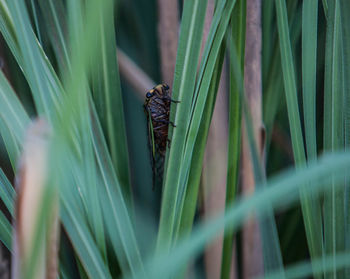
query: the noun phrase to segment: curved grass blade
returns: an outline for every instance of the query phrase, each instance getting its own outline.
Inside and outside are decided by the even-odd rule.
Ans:
[[[180,269],[194,257],[200,254],[208,243],[214,240],[217,234],[221,232],[226,223],[234,231],[241,227],[246,217],[254,211],[260,212],[262,217],[267,215],[269,211],[266,205],[270,204],[275,210],[290,205],[299,199],[299,190],[309,181],[313,188],[313,192],[321,192],[326,190],[329,183],[333,177],[338,182],[343,180],[343,172],[347,170],[350,166],[350,153],[344,152],[325,156],[316,162],[311,163],[307,166],[286,171],[274,178],[269,180],[263,188],[259,186],[259,190],[250,197],[238,201],[230,207],[225,215],[220,215],[196,228],[189,239],[187,238],[178,243],[171,253],[161,254],[150,260],[146,265],[146,269],[148,277],[153,278],[163,278],[172,274]],[[138,272],[134,278],[142,278]]]
[[[321,258],[313,259],[311,263],[307,261],[299,263],[286,267],[285,271],[286,277],[290,279],[299,278],[309,278],[315,273],[326,273],[329,271],[342,269],[350,266],[350,253],[337,253],[335,256],[336,265],[334,266],[332,262],[332,256],[325,256]],[[280,272],[268,274],[265,278],[272,279],[276,279],[280,278]]]

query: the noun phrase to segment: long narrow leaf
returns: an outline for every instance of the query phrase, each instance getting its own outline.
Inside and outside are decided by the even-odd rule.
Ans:
[[[191,0],[185,2],[181,25],[178,51],[175,72],[173,87],[173,99],[182,101],[177,105],[175,123],[177,126],[172,136],[172,146],[169,152],[164,180],[164,187],[162,197],[162,204],[157,246],[158,250],[163,249],[168,250],[171,245],[174,229],[175,221],[176,199],[178,195],[178,189],[174,183],[178,178],[180,167],[182,160],[182,154],[184,147],[191,106],[192,99],[192,95],[194,91],[195,84],[196,68],[198,63],[199,53],[207,1]],[[172,105],[171,112],[171,119],[174,119],[175,111]],[[173,131],[170,129],[170,136]]]
[[[297,166],[303,166],[306,160],[302,134],[301,129],[300,117],[297,96],[295,73],[289,34],[286,5],[284,1],[275,0],[276,7],[278,28],[284,83],[287,103],[289,123],[291,132],[293,150],[295,161]],[[322,255],[323,247],[322,230],[321,210],[317,201],[317,198],[313,195],[306,197],[307,191],[305,187],[302,188],[300,193],[305,227],[310,253],[312,257],[319,257]]]

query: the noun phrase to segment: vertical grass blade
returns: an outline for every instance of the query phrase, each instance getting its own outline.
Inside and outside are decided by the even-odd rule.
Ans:
[[[178,190],[175,183],[178,179],[187,129],[187,124],[189,120],[192,98],[195,86],[195,80],[198,62],[207,1],[193,0],[185,1],[183,11],[175,71],[173,87],[173,99],[182,101],[177,105],[175,123],[177,126],[172,137],[172,147],[169,152],[166,171],[164,179],[164,187],[162,196],[162,200],[160,222],[157,243],[157,250],[163,249],[168,250],[171,245],[175,221],[176,199],[178,195]],[[175,109],[172,105],[171,112],[171,119],[174,119]],[[170,136],[173,130],[170,129]]]
[[[341,27],[340,4],[338,0],[335,1],[328,1],[328,11],[326,41],[325,66],[324,119],[324,149],[334,151],[339,150],[343,150],[344,144],[343,107],[343,67]],[[339,277],[340,278],[344,276],[344,270],[336,271],[336,253],[342,251],[345,246],[345,237],[344,192],[344,184],[337,185],[333,182],[329,191],[325,193],[324,200],[324,225],[325,249],[326,253],[333,256],[333,261],[334,269],[325,276],[330,277]]]
[[[241,145],[240,141],[241,137],[241,115],[242,111],[241,106],[241,101],[239,87],[233,73],[234,71],[232,63],[230,63],[229,74],[230,72],[229,107],[229,128],[228,151],[227,176],[225,211],[235,200],[238,187],[238,175]],[[239,0],[234,8],[231,18],[230,28],[236,45],[237,55],[238,61],[240,61],[240,69],[243,74],[244,70],[244,56],[245,28],[246,0]],[[233,232],[225,229],[225,235],[223,245],[221,273],[221,279],[229,278],[232,259],[233,247]],[[228,48],[232,51],[231,47]]]
[[[114,1],[105,1],[107,7],[106,11],[103,15],[101,10],[95,12],[98,14],[98,23],[97,34],[98,38],[97,57],[94,61],[92,68],[93,98],[101,124],[105,133],[109,148],[112,160],[126,200],[131,206],[131,189],[129,173],[129,167],[128,148],[127,144],[123,104],[119,73],[117,62],[117,54],[115,33],[114,24]]]
[[[303,1],[302,24],[302,49],[303,89],[303,106],[304,110],[305,136],[308,159],[314,159],[317,157],[316,134],[316,67],[317,45],[317,30],[318,8],[318,0]]]
[[[344,104],[343,108],[344,126],[344,139],[345,149],[348,150],[350,145],[350,77],[350,67],[349,69],[350,61],[350,29],[348,28],[350,25],[350,2],[346,0],[340,0],[341,27],[343,48],[342,46],[343,53],[343,57],[342,61],[343,65],[343,80]],[[350,208],[349,204],[350,196],[350,187],[349,178],[350,177],[346,176],[346,180],[345,197],[344,195],[345,203],[345,220],[346,224],[345,241],[345,248],[348,253],[350,250]],[[350,270],[348,267],[346,271],[346,276],[350,277]]]
[[[213,19],[206,46],[209,51],[208,56],[204,56],[206,52],[204,50],[203,59],[201,65],[202,68],[199,75],[196,89],[192,105],[192,109],[191,116],[186,135],[186,143],[184,151],[182,163],[180,167],[180,173],[176,188],[178,188],[176,205],[176,219],[180,217],[184,208],[185,196],[187,189],[191,162],[196,141],[196,137],[198,137],[200,124],[203,120],[203,114],[206,103],[208,99],[208,95],[211,81],[217,61],[218,61],[222,43],[227,29],[228,24],[235,2],[236,1],[221,1],[216,10]],[[179,231],[179,222],[176,223],[175,231]],[[214,24],[215,20],[218,16],[220,20],[217,25]],[[215,35],[211,41],[210,36],[214,31]],[[223,9],[218,8],[223,4]],[[220,12],[222,13],[220,17]]]
[[[292,140],[293,151],[296,164],[299,167],[304,166],[306,161],[301,127],[296,85],[295,72],[289,34],[286,4],[284,0],[276,0],[275,2],[277,15],[277,21],[281,55],[282,68],[283,72],[284,86],[286,97],[288,112],[288,116]],[[306,233],[308,242],[309,250],[312,258],[322,256],[323,247],[322,230],[321,210],[318,205],[317,198],[313,195],[306,196],[308,191],[304,186],[300,190],[302,208]]]
[[[197,137],[188,180],[188,185],[192,185],[187,188],[183,209],[181,217],[177,221],[178,230],[176,232],[176,240],[182,237],[187,237],[191,231],[193,223],[198,197],[198,193],[202,171],[203,160],[211,121],[214,110],[216,97],[218,92],[219,85],[223,66],[226,46],[222,45],[218,59],[215,68],[215,75],[213,75],[208,94],[208,98],[205,106],[198,136]]]

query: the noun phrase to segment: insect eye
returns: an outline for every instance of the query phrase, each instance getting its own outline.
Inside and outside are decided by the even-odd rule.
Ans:
[[[169,88],[169,86],[165,83],[163,83],[163,88],[166,90],[170,89]]]
[[[152,93],[148,92],[147,91],[146,98],[150,98],[154,95]]]

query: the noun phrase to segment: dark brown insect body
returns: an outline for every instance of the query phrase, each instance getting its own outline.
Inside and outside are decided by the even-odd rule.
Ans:
[[[171,142],[168,138],[168,127],[170,123],[174,128],[175,126],[173,122],[169,121],[170,110],[170,106],[171,102],[178,103],[178,101],[172,100],[169,94],[169,86],[166,84],[159,84],[152,89],[146,93],[146,99],[144,105],[145,112],[147,116],[148,124],[148,130],[150,146],[151,147],[152,163],[153,172],[154,176],[157,174],[157,170],[155,166],[156,162],[156,157],[160,157],[160,160],[164,160],[167,144]]]

